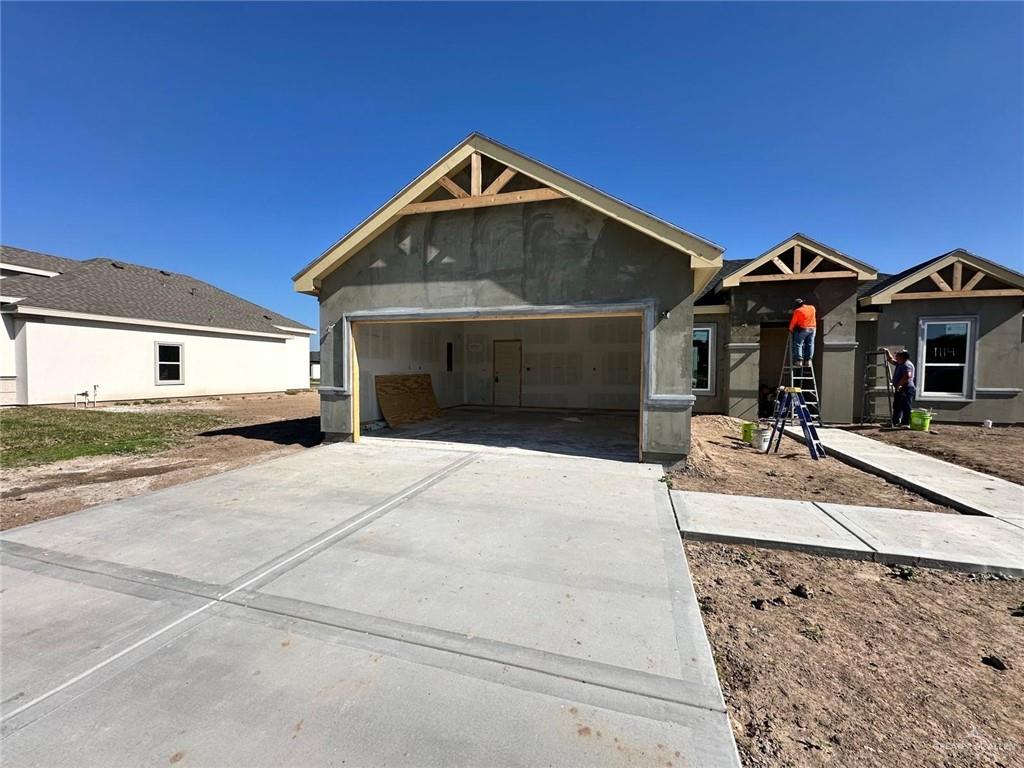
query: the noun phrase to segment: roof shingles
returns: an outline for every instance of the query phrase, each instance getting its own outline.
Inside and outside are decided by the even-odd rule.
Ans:
[[[101,258],[77,261],[2,246],[2,261],[42,269],[50,267],[35,267],[24,254],[58,260],[65,263],[63,273],[53,278],[11,277],[3,279],[3,295],[23,297],[19,305],[53,310],[254,332],[279,334],[282,327],[312,331],[303,324],[189,276]],[[34,264],[41,264],[44,260],[36,258]]]

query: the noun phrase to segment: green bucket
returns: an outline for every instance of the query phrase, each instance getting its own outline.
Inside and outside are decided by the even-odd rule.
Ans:
[[[913,431],[929,431],[932,415],[929,411],[922,409],[914,409],[911,411],[910,426]]]
[[[742,441],[752,445],[753,441],[754,431],[758,424],[751,422],[744,422],[742,425]]]

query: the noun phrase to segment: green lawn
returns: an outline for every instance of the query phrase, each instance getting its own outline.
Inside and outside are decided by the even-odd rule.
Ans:
[[[194,434],[224,423],[223,419],[211,414],[198,412],[166,412],[162,413],[114,412],[33,407],[0,410],[0,466],[9,467],[48,463],[83,456],[152,452],[168,447]]]

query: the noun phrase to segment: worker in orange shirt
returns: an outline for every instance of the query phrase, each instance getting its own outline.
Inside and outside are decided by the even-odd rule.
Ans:
[[[816,327],[816,314],[815,307],[798,298],[795,302],[789,327],[792,337],[792,349],[793,367],[799,367],[810,366],[813,358]]]

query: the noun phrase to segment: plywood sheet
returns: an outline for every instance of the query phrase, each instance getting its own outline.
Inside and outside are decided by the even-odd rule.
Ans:
[[[375,376],[375,390],[382,415],[391,428],[441,417],[442,413],[434,391],[430,374],[392,374]]]

